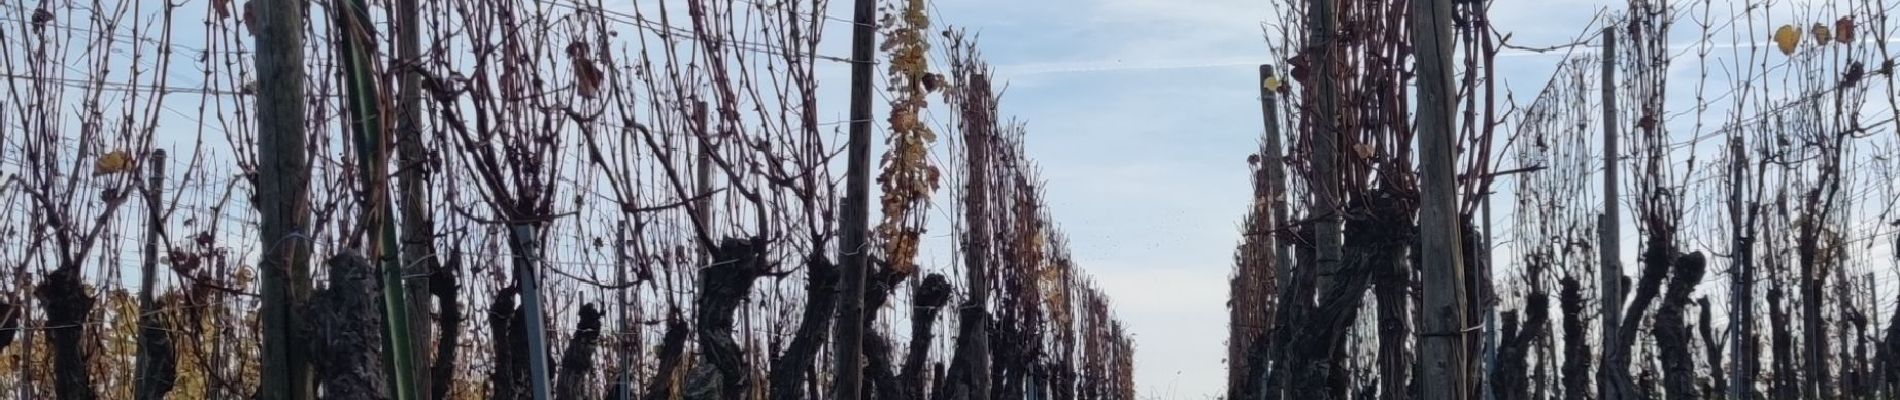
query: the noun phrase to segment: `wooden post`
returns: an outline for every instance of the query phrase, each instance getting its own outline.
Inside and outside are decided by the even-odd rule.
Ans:
[[[1877,353],[1874,361],[1873,388],[1874,398],[1885,399],[1889,388],[1886,368],[1879,359]],[[1867,288],[1867,304],[1874,305],[1879,304],[1878,286],[1876,284],[1874,274],[1870,271],[1865,278],[1865,283]],[[1870,326],[1877,328],[1882,326],[1879,306],[1870,307]],[[1738,365],[1733,371],[1739,375],[1745,367]],[[1731,399],[1743,399],[1734,389],[1730,390],[1739,395]],[[1731,384],[1731,388],[1736,388],[1736,384]],[[1746,317],[1752,322],[1752,316]],[[1743,336],[1747,338],[1752,338],[1752,336]],[[1752,278],[1752,271],[1749,276]]]
[[[1260,72],[1262,83],[1261,92],[1263,116],[1265,123],[1265,136],[1263,142],[1263,162],[1271,210],[1270,226],[1279,227],[1287,223],[1286,178],[1284,155],[1278,110],[1277,93],[1264,85],[1267,80],[1276,78],[1271,65],[1260,65]],[[1291,276],[1292,256],[1284,238],[1280,236],[1279,229],[1274,229],[1269,236],[1269,242],[1274,253],[1274,263],[1276,288],[1287,288]]]
[[[1465,399],[1471,394],[1466,367],[1467,322],[1460,225],[1454,172],[1455,154],[1454,134],[1456,91],[1452,86],[1452,57],[1455,53],[1451,30],[1451,0],[1414,0],[1411,25],[1417,51],[1418,93],[1417,130],[1421,174],[1420,247],[1423,293],[1421,305],[1419,379],[1422,387],[1421,398],[1427,400]]]
[[[1748,361],[1753,360],[1753,297],[1754,277],[1752,265],[1752,218],[1745,218],[1744,195],[1747,191],[1746,144],[1741,134],[1736,134],[1731,141],[1730,190],[1731,256],[1732,280],[1730,313],[1730,349],[1734,363],[1729,381],[1729,399],[1744,399],[1753,387],[1753,372]],[[1879,326],[1876,307],[1875,326]],[[1877,381],[1882,383],[1876,387],[1885,387],[1885,381]],[[1884,373],[1885,368],[1878,368]]]
[[[1616,44],[1614,27],[1607,27],[1602,30],[1601,67],[1601,93],[1603,106],[1604,209],[1599,221],[1600,279],[1599,288],[1602,303],[1599,314],[1603,321],[1600,342],[1605,348],[1600,351],[1598,378],[1598,399],[1615,400],[1611,380],[1614,376],[1608,347],[1618,343],[1617,334],[1623,299],[1620,286],[1622,271],[1618,260],[1620,249],[1618,243],[1619,223],[1617,201],[1618,151],[1617,140],[1618,130],[1615,91],[1615,64]]]
[[[259,400],[307,400],[316,397],[310,354],[299,350],[303,345],[296,335],[304,319],[300,311],[310,295],[309,184],[311,173],[305,149],[307,141],[305,128],[303,0],[257,0],[255,12],[258,30],[255,42],[257,75],[262,77],[257,86],[258,151],[255,207],[260,212],[261,277],[262,373]]]
[[[1313,120],[1316,125],[1312,139],[1312,164],[1314,176],[1310,178],[1317,198],[1312,212],[1316,214],[1315,241],[1318,294],[1324,299],[1326,289],[1331,287],[1330,280],[1341,267],[1343,240],[1343,223],[1340,212],[1343,205],[1340,200],[1337,138],[1338,111],[1336,87],[1330,82],[1334,73],[1335,49],[1333,38],[1336,23],[1335,0],[1312,0],[1309,10],[1310,40],[1309,60],[1315,65],[1314,74],[1310,79],[1318,91]],[[1299,299],[1305,303],[1312,300]]]
[[[1477,381],[1482,400],[1496,400],[1497,396],[1493,389],[1498,359],[1498,335],[1496,301],[1487,301],[1481,306],[1483,323],[1482,352],[1482,375]],[[1496,265],[1492,250],[1493,239],[1492,232],[1492,216],[1491,193],[1482,193],[1481,212],[1482,217],[1479,249],[1483,262],[1487,269]],[[1482,281],[1489,278],[1481,276],[1476,279]],[[1483,273],[1478,271],[1467,271],[1474,274]],[[1467,288],[1467,290],[1483,290],[1479,288]]]
[[[435,254],[433,220],[428,208],[426,156],[422,143],[420,76],[422,67],[419,52],[420,12],[417,0],[397,0],[395,13],[398,57],[399,100],[396,135],[400,163],[397,172],[400,188],[401,235],[400,258],[408,293],[407,300],[411,348],[415,359],[409,372],[417,395],[432,393],[429,373],[431,362],[431,313],[429,276],[441,264]]]
[[[839,303],[833,350],[836,354],[836,381],[831,394],[835,400],[858,400],[861,391],[864,315],[863,307],[870,248],[868,241],[869,198],[873,68],[876,36],[876,2],[872,0],[855,0],[853,26],[847,181],[840,231],[839,257],[843,265],[842,281],[843,297]]]
[[[634,320],[630,308],[631,302],[629,292],[633,289],[629,285],[626,247],[629,243],[626,237],[626,223],[622,221],[616,231],[615,252],[616,256],[615,263],[616,284],[623,287],[617,289],[619,297],[621,316],[621,334],[623,342],[633,332]],[[614,348],[617,359],[619,377],[616,378],[615,392],[611,398],[615,400],[632,400],[633,383],[632,374],[632,360],[634,356],[623,344],[617,343]]]
[[[158,355],[160,350],[173,355],[169,332],[161,327],[154,293],[157,282],[157,266],[159,258],[159,241],[162,235],[164,223],[163,206],[163,186],[167,156],[163,148],[154,152],[147,161],[150,175],[145,195],[148,215],[148,229],[141,268],[139,298],[139,332],[137,358],[135,372],[136,391],[135,398],[139,400],[161,400],[172,387],[172,382],[161,382],[172,378],[162,376],[162,370],[175,370],[175,357]]]
[[[691,216],[706,234],[716,242],[719,234],[713,224],[716,220],[712,190],[713,180],[712,175],[714,161],[712,157],[713,148],[710,140],[701,140],[696,152],[694,164],[695,169],[696,191],[693,195],[698,196],[693,209],[697,212]],[[710,138],[712,134],[709,123],[708,104],[704,101],[694,102],[693,115],[696,136]],[[700,264],[709,266],[713,261],[713,248],[707,247],[700,252]]]
[[[1259,65],[1259,89],[1264,128],[1257,169],[1253,171],[1254,203],[1249,205],[1254,225],[1246,227],[1246,235],[1261,235],[1266,246],[1249,249],[1247,257],[1268,257],[1269,263],[1261,264],[1239,263],[1240,268],[1266,268],[1266,271],[1247,271],[1235,276],[1249,288],[1259,289],[1267,283],[1256,281],[1261,273],[1272,273],[1272,287],[1277,291],[1287,290],[1291,282],[1293,261],[1281,230],[1287,222],[1287,208],[1285,192],[1285,163],[1277,92],[1283,84],[1271,65]],[[1264,382],[1269,363],[1270,327],[1285,307],[1272,304],[1278,294],[1262,291],[1242,298],[1239,290],[1248,290],[1236,286],[1231,313],[1234,325],[1230,333],[1230,373],[1228,397],[1234,399],[1253,399],[1263,394],[1255,391],[1267,390]],[[1239,325],[1252,313],[1259,313],[1254,326]],[[1257,251],[1265,254],[1251,254]]]

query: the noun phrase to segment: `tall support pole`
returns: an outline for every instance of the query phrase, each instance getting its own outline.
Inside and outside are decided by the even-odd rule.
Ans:
[[[136,400],[161,400],[171,388],[170,378],[162,376],[164,370],[173,370],[176,366],[174,357],[160,357],[158,351],[172,352],[169,335],[161,326],[154,294],[157,283],[157,265],[159,257],[159,241],[163,233],[164,222],[163,205],[163,186],[167,156],[165,150],[159,149],[152,154],[147,164],[151,170],[146,192],[148,226],[140,277],[138,357],[136,361]],[[161,361],[172,365],[158,365]]]
[[[1877,353],[1874,361],[1873,386],[1873,398],[1880,399],[1888,399],[1887,395],[1890,388],[1887,379],[1887,368],[1881,365]],[[1869,272],[1864,279],[1867,290],[1867,304],[1874,305],[1879,304],[1878,288],[1876,284],[1874,274]],[[1878,327],[1884,326],[1881,322],[1880,306],[1869,307],[1871,316],[1869,326]],[[1739,365],[1732,370],[1739,375],[1744,367]],[[1752,338],[1752,328],[1748,328],[1751,335],[1743,338]],[[1738,391],[1736,399],[1740,399]],[[1751,323],[1753,318],[1748,317]],[[1737,387],[1732,384],[1731,388]],[[1753,274],[1749,273],[1751,278]]]
[[[870,154],[871,139],[873,66],[875,49],[876,2],[872,0],[855,0],[853,26],[847,182],[841,221],[839,251],[843,266],[843,297],[839,303],[834,342],[836,383],[831,394],[835,400],[857,400],[860,394],[862,375],[862,349],[864,322],[864,298],[870,246],[867,240],[869,210]]]
[[[1343,200],[1340,189],[1341,174],[1338,167],[1339,153],[1338,142],[1341,113],[1337,104],[1337,87],[1333,82],[1335,75],[1341,72],[1335,68],[1339,63],[1340,53],[1334,39],[1337,28],[1337,0],[1310,0],[1308,22],[1310,28],[1307,59],[1316,66],[1310,81],[1315,87],[1315,94],[1311,135],[1311,171],[1308,179],[1317,199],[1310,208],[1315,221],[1314,234],[1315,293],[1320,299],[1331,298],[1332,280],[1342,271],[1343,247]],[[1301,309],[1311,309],[1314,300],[1302,294],[1296,301]],[[1326,349],[1322,358],[1331,361],[1343,353],[1337,349]],[[1275,365],[1284,371],[1310,366],[1290,365]],[[1320,366],[1331,369],[1318,376],[1328,376],[1339,368]]]
[[[1261,144],[1259,165],[1253,172],[1254,203],[1249,205],[1254,225],[1245,228],[1253,238],[1262,238],[1264,245],[1246,249],[1248,260],[1237,264],[1241,268],[1256,268],[1236,275],[1242,286],[1235,288],[1232,318],[1236,324],[1230,333],[1230,380],[1229,397],[1235,399],[1256,399],[1265,394],[1260,392],[1268,389],[1264,381],[1272,358],[1270,328],[1286,306],[1273,304],[1273,298],[1290,286],[1292,271],[1292,257],[1282,234],[1287,222],[1285,166],[1278,93],[1284,87],[1270,64],[1259,65],[1259,89],[1264,128]],[[1260,281],[1261,273],[1272,273],[1271,282]],[[1239,325],[1250,316],[1258,316],[1250,321],[1255,325]],[[1241,290],[1253,290],[1249,296],[1241,296]],[[1256,258],[1265,258],[1268,262],[1261,262]]]
[[[632,359],[635,355],[625,346],[616,345],[614,352],[617,358],[618,375],[611,400],[629,400],[633,399]],[[616,228],[615,254],[615,272],[617,285],[625,286],[629,284],[627,273],[630,267],[626,263],[629,257],[625,249],[629,243],[626,238],[627,227],[624,221]],[[621,335],[627,337],[633,333],[634,319],[631,312],[630,288],[624,287],[617,289],[621,316]]]
[[[1729,346],[1734,364],[1732,368],[1728,395],[1730,399],[1743,399],[1753,386],[1752,362],[1753,358],[1753,298],[1754,276],[1752,261],[1752,243],[1753,229],[1752,218],[1745,217],[1744,193],[1748,190],[1746,151],[1746,145],[1741,135],[1737,134],[1731,142],[1730,189],[1729,209],[1732,237],[1730,254],[1734,257],[1731,261],[1731,276],[1735,277],[1732,281],[1730,310],[1731,314]]]
[[[1497,317],[1495,301],[1488,301],[1479,308],[1483,311],[1482,376],[1478,381],[1482,400],[1496,400],[1497,394],[1493,391],[1498,359],[1498,336]],[[1484,193],[1482,201],[1482,229],[1478,256],[1483,257],[1483,265],[1496,266],[1493,255],[1492,214],[1491,193]],[[1479,277],[1480,281],[1490,277]],[[1469,290],[1481,290],[1476,287]]]
[[[538,270],[541,263],[540,250],[534,223],[516,223],[511,226],[511,239],[517,242],[511,247],[516,250],[518,281],[522,298],[523,317],[525,321],[529,356],[531,395],[532,400],[545,400],[550,399],[548,342],[546,336],[546,321],[543,315],[543,301],[538,274]]]
[[[400,163],[397,172],[401,218],[400,257],[407,290],[410,343],[414,358],[409,374],[418,395],[432,393],[429,370],[432,344],[430,290],[428,277],[439,265],[434,246],[433,220],[428,210],[426,156],[422,143],[419,35],[420,29],[418,0],[397,0],[395,11],[398,61],[399,104],[397,108],[397,127],[395,131]]]
[[[1601,307],[1599,313],[1603,321],[1600,342],[1606,348],[1601,351],[1598,375],[1598,399],[1614,400],[1612,368],[1628,368],[1613,365],[1608,347],[1618,343],[1617,335],[1620,325],[1623,297],[1620,285],[1622,269],[1618,261],[1620,250],[1618,235],[1620,230],[1617,201],[1618,193],[1617,177],[1620,151],[1617,142],[1618,131],[1615,86],[1616,47],[1615,28],[1604,28],[1602,32],[1601,65],[1601,89],[1603,116],[1604,208],[1599,222],[1600,284]]]
[[[1328,280],[1338,272],[1342,255],[1343,239],[1341,211],[1342,205],[1339,186],[1337,132],[1338,121],[1337,90],[1331,81],[1335,72],[1336,51],[1333,39],[1336,23],[1335,0],[1312,0],[1309,9],[1309,60],[1314,60],[1315,74],[1312,79],[1317,91],[1312,147],[1313,186],[1318,199],[1313,209],[1316,214],[1315,243],[1318,282],[1314,286],[1323,290],[1332,287]],[[1303,302],[1310,302],[1309,298],[1299,300]]]
[[[990,173],[995,127],[988,121],[974,121],[984,125],[979,129],[965,129],[966,158],[969,172],[964,198],[967,246],[964,251],[970,297],[958,316],[972,326],[969,339],[962,339],[970,348],[958,362],[964,363],[969,381],[967,397],[974,400],[988,400],[991,395],[989,320],[988,306],[990,274],[991,234],[988,217]],[[994,110],[994,100],[991,83],[986,76],[977,75],[968,84],[972,86],[967,101],[978,102],[984,110]]]
[[[706,234],[710,237],[717,238],[719,234],[713,223],[717,220],[713,206],[715,197],[712,191],[714,162],[713,155],[714,149],[710,141],[702,141],[695,155],[694,163],[695,173],[695,194],[698,198],[694,201],[696,213],[692,216],[699,227],[706,230]],[[712,137],[709,122],[708,104],[704,101],[694,102],[693,117],[697,133],[706,137]],[[713,248],[704,248],[699,254],[701,265],[710,265],[713,261]]]
[[[1265,122],[1265,136],[1263,142],[1263,164],[1271,212],[1270,226],[1279,227],[1287,223],[1286,176],[1281,126],[1278,110],[1278,95],[1275,88],[1268,88],[1265,82],[1276,79],[1275,73],[1271,65],[1260,65],[1260,74],[1262,82],[1261,94],[1263,118]],[[1291,274],[1290,269],[1293,263],[1291,254],[1278,228],[1269,232],[1269,242],[1274,255],[1275,283],[1277,288],[1288,287]]]
[[[1452,85],[1452,57],[1455,51],[1451,31],[1451,0],[1414,0],[1411,24],[1414,41],[1417,45],[1418,97],[1417,132],[1421,173],[1420,252],[1423,288],[1419,370],[1423,400],[1466,399],[1471,393],[1466,367],[1467,328],[1464,268],[1456,195],[1454,135],[1456,92]]]
[[[296,350],[303,346],[296,338],[304,316],[300,312],[311,293],[309,262],[311,249],[309,237],[310,209],[309,191],[310,167],[306,153],[304,39],[304,0],[258,0],[257,4],[256,69],[260,79],[257,87],[258,153],[257,201],[255,205],[260,214],[261,276],[262,373],[259,400],[306,400],[315,398],[315,382],[309,353]]]

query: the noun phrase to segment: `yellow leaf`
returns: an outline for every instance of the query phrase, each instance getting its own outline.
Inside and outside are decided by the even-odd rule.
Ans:
[[[113,151],[103,155],[96,161],[95,166],[94,175],[101,175],[125,172],[131,170],[133,166],[133,161],[129,154],[123,151]]]
[[[1375,149],[1370,144],[1362,143],[1353,145],[1353,148],[1361,159],[1371,159],[1375,152]]]
[[[1792,25],[1782,25],[1775,33],[1773,39],[1776,43],[1780,51],[1787,55],[1792,55],[1795,51],[1801,39],[1801,35],[1798,29]]]
[[[1274,92],[1278,92],[1283,83],[1277,76],[1266,78],[1263,82],[1263,87],[1269,91]]]
[[[1810,31],[1815,40],[1818,45],[1825,45],[1832,41],[1833,37],[1829,27],[1820,23],[1814,23],[1811,28]]]
[[[240,266],[235,274],[234,280],[238,287],[248,287],[255,277],[251,269],[247,267]]]

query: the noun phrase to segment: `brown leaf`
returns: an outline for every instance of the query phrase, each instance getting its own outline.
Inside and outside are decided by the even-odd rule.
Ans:
[[[1364,143],[1354,144],[1353,147],[1360,159],[1371,159],[1375,152],[1375,149],[1370,144]]]
[[[1844,73],[1841,82],[1842,87],[1850,87],[1857,86],[1863,78],[1865,74],[1865,67],[1863,63],[1859,61],[1853,61],[1848,67]]]
[[[925,73],[921,79],[921,82],[926,92],[933,92],[942,86],[943,80],[940,75],[933,73]]]
[[[1645,113],[1638,121],[1637,126],[1645,132],[1653,132],[1657,127],[1657,120],[1654,114]]]
[[[222,19],[231,17],[230,4],[231,0],[211,0],[210,2],[213,9],[218,18]]]
[[[55,19],[55,14],[44,8],[37,8],[33,14],[32,21],[36,29],[43,28],[47,24],[51,22]]]
[[[566,51],[573,65],[577,87],[580,95],[584,98],[591,99],[597,98],[603,81],[603,73],[589,57],[589,47],[585,42],[577,41],[571,43],[566,47]]]
[[[574,65],[578,89],[581,96],[585,98],[592,99],[597,98],[601,88],[603,79],[603,73],[591,61],[575,60],[577,61]]]
[[[1848,44],[1854,41],[1856,37],[1855,30],[1856,26],[1852,16],[1845,16],[1835,22],[1834,35],[1835,40],[1844,44]]]
[[[1288,63],[1291,67],[1289,73],[1294,80],[1303,83],[1307,83],[1310,73],[1308,66],[1307,58],[1305,54],[1300,54],[1290,59]]]

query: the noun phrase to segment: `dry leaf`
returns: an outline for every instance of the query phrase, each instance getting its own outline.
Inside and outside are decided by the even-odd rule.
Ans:
[[[36,29],[44,28],[45,25],[51,22],[55,19],[55,14],[44,8],[39,8],[34,11],[32,18],[32,21]]]
[[[1810,29],[1811,34],[1814,38],[1817,45],[1825,45],[1833,40],[1833,36],[1829,27],[1824,24],[1818,23],[1814,23]]]
[[[95,163],[94,176],[125,172],[131,170],[134,163],[130,155],[123,151],[113,151],[102,155]]]
[[[1263,87],[1272,92],[1279,92],[1283,82],[1276,76],[1266,78],[1263,82]]]
[[[240,267],[236,272],[234,278],[235,283],[240,287],[246,287],[251,283],[255,276],[251,268],[245,267]]]
[[[1852,43],[1856,39],[1855,27],[1855,23],[1852,16],[1847,16],[1841,18],[1835,22],[1834,35],[1837,41],[1844,44]]]
[[[228,18],[231,16],[230,3],[233,0],[211,0],[210,3],[216,15],[221,19]]]
[[[592,99],[597,98],[603,82],[603,73],[591,62],[582,61],[575,63],[575,69],[576,79],[580,95],[585,98]]]
[[[1305,82],[1309,79],[1310,71],[1308,70],[1306,54],[1299,54],[1290,59],[1288,63],[1291,67],[1289,73],[1294,80],[1300,82]]]
[[[1840,86],[1847,87],[1857,86],[1864,77],[1865,73],[1865,67],[1863,63],[1859,61],[1855,61],[1850,63],[1843,75]]]
[[[921,77],[921,82],[926,92],[934,92],[940,88],[943,84],[943,80],[942,76],[934,73],[926,73]]]
[[[598,96],[604,79],[602,71],[593,62],[588,56],[589,46],[584,42],[576,41],[567,46],[566,51],[573,65],[577,87],[580,95],[584,98],[593,99]]]
[[[1774,34],[1773,39],[1776,43],[1780,51],[1787,55],[1792,55],[1795,51],[1800,41],[1801,37],[1799,30],[1792,25],[1782,25]]]

